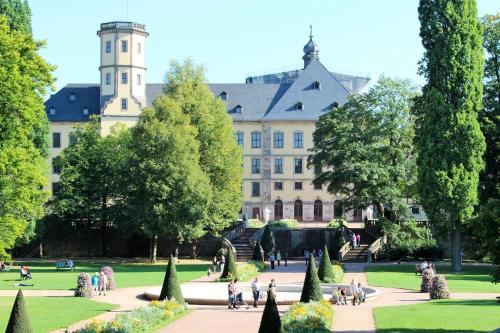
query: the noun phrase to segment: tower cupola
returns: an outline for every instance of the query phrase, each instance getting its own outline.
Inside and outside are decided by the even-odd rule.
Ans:
[[[320,60],[319,59],[319,48],[317,44],[313,41],[312,26],[311,24],[310,29],[310,33],[309,40],[303,49],[304,52],[304,56],[302,57],[304,61],[304,67],[305,69],[312,59]]]

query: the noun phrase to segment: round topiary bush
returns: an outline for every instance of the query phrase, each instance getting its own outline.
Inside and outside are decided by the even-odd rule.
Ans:
[[[108,280],[108,284],[107,289],[110,290],[115,290],[116,288],[116,283],[114,277],[114,272],[112,268],[108,266],[105,266],[100,269],[101,273],[102,272],[107,276]]]
[[[430,293],[430,298],[433,299],[446,299],[450,298],[447,282],[444,276],[440,275],[436,275],[433,280],[432,285],[432,287]]]
[[[431,269],[427,268],[422,272],[421,287],[420,292],[430,292],[432,288],[433,281],[435,276],[434,271]]]
[[[79,297],[92,297],[92,292],[91,279],[89,274],[83,272],[78,275],[77,280],[77,286],[75,290],[74,296]]]

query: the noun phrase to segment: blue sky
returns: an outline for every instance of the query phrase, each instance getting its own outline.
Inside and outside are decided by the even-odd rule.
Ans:
[[[147,49],[148,83],[161,83],[172,59],[180,60],[189,57],[206,68],[208,81],[214,83],[242,83],[248,75],[302,68],[302,48],[309,38],[309,24],[313,25],[314,38],[320,49],[320,60],[329,70],[343,73],[369,76],[374,80],[382,74],[393,77],[408,78],[418,83],[424,82],[417,74],[417,63],[422,55],[417,12],[418,0],[287,0],[227,0],[217,1],[128,0],[128,19],[127,14],[127,0],[30,0],[34,34],[35,38],[47,40],[48,45],[41,53],[47,60],[58,67],[55,73],[58,89],[69,83],[98,83],[99,40],[96,34],[100,23],[117,20],[128,20],[145,24],[149,34]],[[478,0],[479,16],[500,11],[500,2],[496,0]]]

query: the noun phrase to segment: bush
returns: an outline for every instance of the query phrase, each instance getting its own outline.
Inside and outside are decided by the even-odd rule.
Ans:
[[[329,244],[329,252],[330,258],[334,258],[336,261],[338,258],[338,252],[339,252],[341,248],[346,242],[344,235],[344,228],[339,228],[335,233],[333,237],[330,237]]]
[[[266,255],[275,251],[275,241],[273,232],[271,227],[269,224],[265,226],[261,239],[260,238],[261,245]]]
[[[166,271],[162,288],[159,299],[161,301],[166,300],[166,299],[170,300],[175,299],[180,305],[185,303],[181,288],[177,276],[173,256],[170,256]]]
[[[345,228],[343,227],[347,228],[348,226],[348,222],[343,219],[334,219],[330,221],[327,226],[329,228],[338,229],[342,227]]]
[[[278,310],[274,295],[272,293],[268,293],[268,295],[265,307],[262,316],[259,328],[258,333],[281,333],[281,321]]]
[[[326,283],[330,283],[333,282],[333,268],[331,262],[330,257],[328,253],[328,249],[325,244],[324,251],[318,270],[318,276],[321,281]]]
[[[276,221],[272,222],[272,226],[273,228],[282,229],[292,229],[297,228],[299,224],[297,220],[293,219],[282,219],[284,220]]]
[[[19,290],[16,297],[10,316],[5,333],[31,333],[33,332],[31,324],[26,308],[22,291]]]
[[[226,260],[223,271],[220,278],[221,281],[229,281],[233,279],[239,279],[238,271],[236,265],[235,261],[234,254],[231,248],[229,248],[227,252]]]
[[[341,264],[332,264],[333,275],[332,280],[330,283],[339,283],[343,281],[344,273],[343,265]]]
[[[251,260],[241,264],[236,265],[237,275],[239,281],[247,281],[256,276],[261,272],[265,271],[265,263],[261,262],[258,262]],[[231,274],[227,277],[220,277],[217,281],[224,282],[228,282],[235,278]]]
[[[116,288],[116,283],[114,277],[114,273],[113,269],[109,266],[105,266],[100,269],[101,273],[102,271],[106,275],[108,279],[108,283],[107,288],[109,290],[115,290]]]
[[[252,256],[252,260],[258,262],[262,262],[262,264],[265,260],[263,255],[263,251],[259,241],[257,241],[254,247],[253,255]]]
[[[320,281],[317,272],[314,257],[311,257],[308,263],[302,291],[300,301],[301,302],[305,303],[323,300],[323,296]]]
[[[137,308],[130,312],[130,313],[117,315],[113,320],[107,322],[100,320],[93,320],[83,328],[76,331],[76,333],[137,333],[149,330],[162,322],[178,316],[187,311],[187,305],[182,305],[173,300],[171,301],[162,301],[164,302],[155,301],[151,302],[150,306]]]
[[[447,282],[444,276],[440,275],[436,275],[433,280],[432,285],[432,287],[430,293],[430,298],[433,299],[447,299],[450,297]]]
[[[264,223],[258,219],[248,219],[247,222],[247,228],[261,228],[265,226],[265,223]]]
[[[434,278],[434,271],[431,269],[427,268],[422,272],[421,287],[420,292],[429,292],[431,291]]]
[[[282,320],[283,333],[323,333],[330,332],[333,314],[332,307],[329,301],[325,300],[324,301],[305,303],[296,303],[290,307],[283,317]]]
[[[89,274],[83,272],[77,275],[77,286],[74,293],[74,296],[79,297],[92,297],[92,292],[91,279]]]

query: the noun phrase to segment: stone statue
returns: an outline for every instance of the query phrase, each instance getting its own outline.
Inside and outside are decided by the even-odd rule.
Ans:
[[[271,213],[270,209],[266,206],[264,210],[264,220],[266,223],[269,222],[270,218],[270,213]]]

